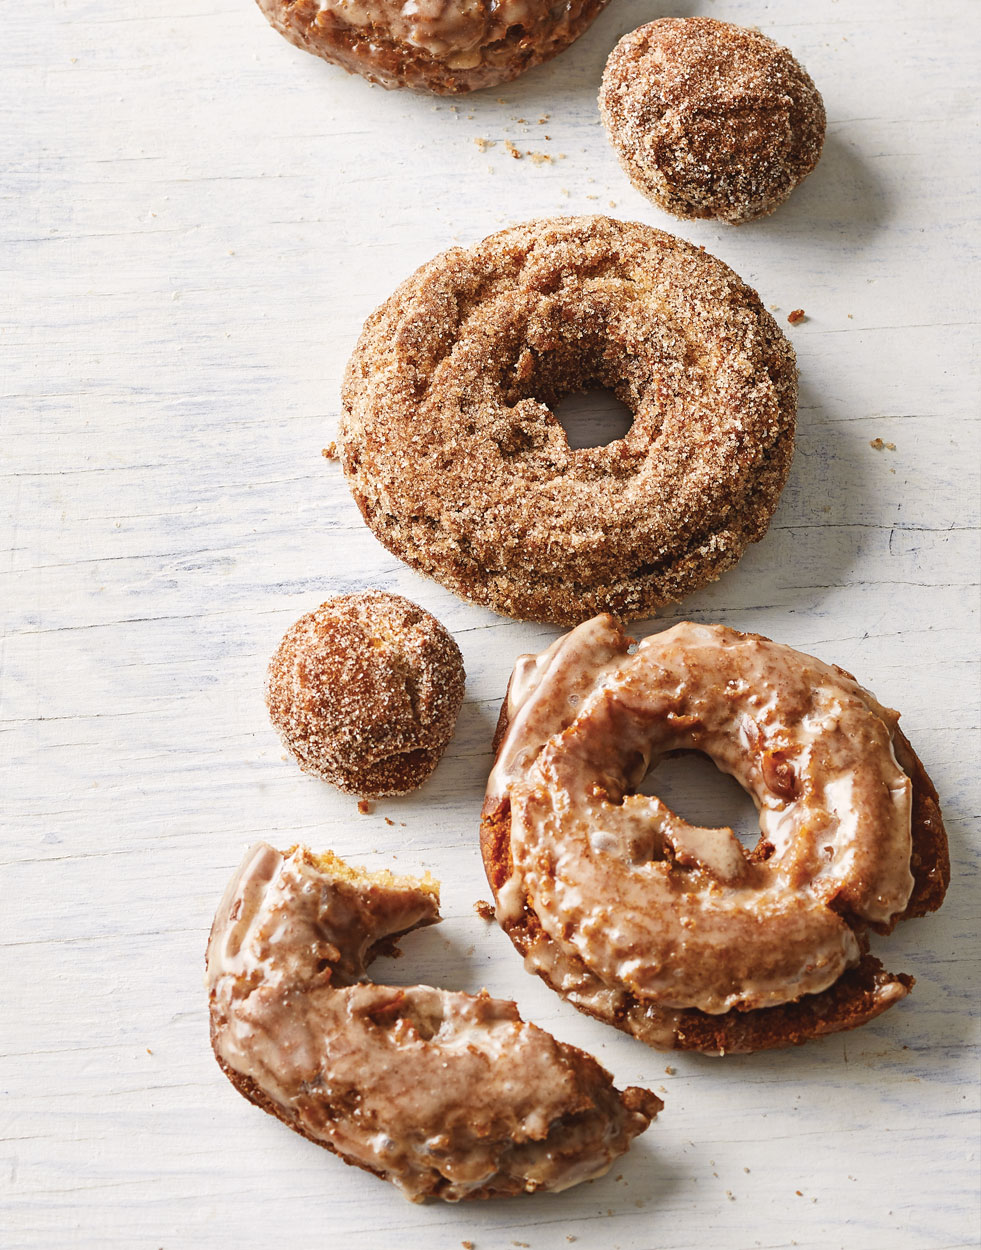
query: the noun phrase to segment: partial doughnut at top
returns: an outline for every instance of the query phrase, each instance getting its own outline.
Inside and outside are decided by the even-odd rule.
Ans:
[[[514,1003],[422,986],[388,987],[368,982],[366,968],[380,953],[394,954],[397,937],[439,920],[436,883],[351,868],[329,852],[319,857],[300,847],[282,854],[262,842],[250,849],[220,904],[209,939],[207,961],[212,1044],[220,1066],[242,1094],[304,1136],[394,1184],[414,1202],[430,1197],[451,1201],[565,1188],[603,1174],[660,1110],[662,1101],[645,1089],[616,1090],[605,1071],[587,1054],[522,1021]]]
[[[792,461],[797,392],[794,352],[755,292],[715,257],[659,230],[602,216],[536,220],[493,235],[469,250],[454,248],[420,268],[367,321],[345,373],[341,427],[344,471],[365,520],[388,549],[464,597],[511,616],[572,625],[605,609],[627,618],[642,616],[720,576],[767,528]],[[607,387],[634,412],[629,433],[605,446],[572,450],[553,409],[565,395],[594,387]]]
[[[935,791],[898,725],[898,714],[882,706],[845,671],[760,637],[717,626],[682,624],[635,644],[609,616],[599,616],[516,667],[502,715],[500,746],[487,789],[480,839],[500,921],[532,969],[578,1006],[655,1046],[722,1052],[765,1048],[860,1025],[906,995],[913,979],[889,974],[868,954],[866,929],[889,932],[899,919],[938,908],[949,880],[947,845]],[[664,755],[681,750],[702,751],[749,792],[759,810],[761,834],[756,849],[748,854],[730,828],[696,828],[636,787]]]
[[[609,0],[414,0],[412,4],[399,0],[258,0],[259,6],[272,25],[293,44],[386,87],[408,87],[439,94],[462,93],[506,82],[561,52],[581,35]]]
[[[599,97],[601,116],[624,170],[638,190],[668,212],[682,218],[717,218],[736,224],[773,212],[818,162],[825,137],[825,109],[812,79],[789,51],[757,31],[705,17],[657,19],[624,36],[608,58]]]

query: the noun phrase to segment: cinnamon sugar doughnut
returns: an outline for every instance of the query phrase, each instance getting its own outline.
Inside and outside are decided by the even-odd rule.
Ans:
[[[368,319],[346,370],[341,425],[344,471],[367,524],[390,551],[467,599],[519,618],[573,624],[606,609],[628,618],[645,615],[718,577],[766,530],[791,464],[797,395],[794,351],[756,295],[729,268],[702,250],[648,226],[596,216],[536,220],[493,235],[469,250],[452,248],[418,270]],[[565,395],[598,386],[611,389],[635,414],[629,433],[605,446],[572,450],[553,409]]]
[[[625,172],[638,190],[669,213],[682,218],[717,218],[736,224],[773,212],[814,168],[822,151],[826,120],[822,99],[810,77],[789,51],[757,31],[705,17],[657,19],[624,36],[608,58],[599,98],[602,119]]]
[[[293,44],[385,87],[408,87],[439,94],[462,93],[506,82],[561,52],[581,35],[606,5],[606,0],[421,0],[408,4],[393,0],[257,0],[269,22]]]
[[[370,591],[332,598],[291,626],[270,662],[265,695],[270,716],[284,743],[302,768],[347,792],[372,797],[405,793],[419,786],[432,773],[451,738],[463,698],[465,677],[459,646],[434,616],[399,595]]]
[[[224,1072],[243,1095],[316,1143],[394,1184],[413,1202],[432,1197],[448,1201],[562,1189],[602,1174],[661,1109],[661,1101],[646,1089],[615,1090],[611,1078],[590,1056],[521,1020],[514,1003],[420,986],[391,988],[367,982],[366,968],[379,953],[396,953],[396,938],[438,920],[438,888],[434,882],[352,869],[330,853],[319,857],[300,847],[284,854],[261,842],[249,851],[218,909],[208,944],[207,971],[213,1051]]]
[[[860,1025],[908,994],[913,978],[889,974],[868,954],[867,929],[887,933],[902,919],[938,908],[949,880],[947,845],[935,790],[897,724],[898,714],[883,707],[845,671],[763,638],[721,627],[683,623],[636,645],[608,615],[573,630],[544,653],[519,660],[502,713],[500,743],[484,806],[480,842],[500,921],[531,968],[574,1004],[657,1047],[723,1052],[764,1049]],[[700,750],[749,791],[760,812],[761,839],[748,854],[730,829],[695,828],[636,787],[658,760],[675,750]]]

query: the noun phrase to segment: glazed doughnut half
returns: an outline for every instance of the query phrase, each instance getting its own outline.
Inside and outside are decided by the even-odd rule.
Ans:
[[[395,1185],[413,1202],[432,1197],[450,1201],[562,1189],[603,1174],[662,1107],[656,1095],[635,1087],[619,1092],[595,1059],[521,1020],[514,1003],[423,986],[387,987],[366,981],[366,967],[379,953],[396,954],[395,939],[409,931],[438,922],[438,888],[434,882],[352,869],[330,853],[318,857],[301,847],[282,853],[261,842],[249,851],[220,904],[209,939],[207,962],[212,1044],[219,1064],[238,1091],[302,1135]]]
[[[610,616],[597,616],[538,655],[519,659],[502,713],[496,762],[488,783],[481,828],[481,847],[501,923],[532,969],[575,1005],[655,1046],[719,1053],[765,1049],[857,1026],[907,995],[913,978],[888,974],[868,952],[867,929],[888,933],[901,918],[921,915],[941,905],[949,878],[947,846],[935,790],[891,712],[843,670],[763,638],[722,627],[683,623],[636,644]],[[663,756],[678,750],[703,752],[750,793],[759,811],[761,838],[750,854],[729,828],[696,828],[636,787]]]
[[[657,229],[602,216],[537,220],[496,233],[469,250],[454,248],[420,268],[368,319],[346,370],[340,431],[345,475],[367,524],[388,550],[465,598],[518,618],[573,624],[605,610],[626,618],[643,616],[718,577],[766,532],[793,458],[797,387],[794,352],[755,292],[713,256]],[[595,387],[609,388],[634,414],[628,434],[604,446],[572,449],[553,409],[565,395]]]
[[[269,22],[293,44],[385,87],[407,87],[439,94],[462,93],[506,82],[561,52],[581,35],[609,0],[415,0],[410,4],[395,0],[257,0]]]

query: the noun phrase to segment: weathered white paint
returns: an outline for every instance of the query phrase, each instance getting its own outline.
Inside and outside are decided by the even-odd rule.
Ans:
[[[0,569],[3,1002],[0,1020],[0,1241],[6,1247],[399,1247],[564,1250],[569,1236],[596,1250],[773,1247],[943,1250],[977,1245],[978,1133],[973,1045],[977,847],[976,623],[978,554],[974,256],[977,233],[977,0],[756,0],[674,5],[618,0],[570,53],[506,89],[454,102],[383,92],[288,48],[246,0],[207,6],[58,0],[3,6],[0,45],[0,267],[0,501],[6,532]],[[492,726],[514,656],[556,635],[467,607],[386,555],[361,523],[337,468],[318,454],[334,434],[341,372],[363,318],[409,270],[443,247],[536,214],[602,210],[672,228],[723,257],[781,311],[805,307],[809,320],[791,331],[800,356],[802,404],[797,462],[770,535],[725,579],[672,613],[761,631],[846,666],[896,707],[944,796],[956,874],[945,910],[875,945],[919,981],[911,999],[864,1030],[791,1053],[718,1061],[657,1055],[578,1014],[525,974],[505,937],[471,911],[486,892],[474,836]],[[255,838],[328,846],[356,861],[432,871],[442,879],[446,924],[413,939],[391,975],[516,997],[528,1017],[598,1054],[620,1081],[665,1086],[664,1117],[607,1179],[560,1196],[451,1209],[417,1208],[251,1109],[222,1078],[210,1054],[201,971],[209,917],[246,843]],[[776,217],[753,226],[676,225],[630,190],[601,132],[594,99],[603,60],[619,34],[654,15],[699,11],[760,26],[795,49],[825,94],[831,131],[821,167]],[[264,664],[286,625],[329,593],[369,585],[400,590],[437,613],[459,638],[469,671],[468,700],[447,759],[417,797],[379,804],[370,817],[284,760],[261,703]],[[505,140],[555,160],[512,159]]]

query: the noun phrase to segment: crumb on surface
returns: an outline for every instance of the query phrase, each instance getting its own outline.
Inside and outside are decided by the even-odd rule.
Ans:
[[[515,159],[523,159],[523,154],[514,144],[511,140],[507,140],[505,144],[506,149],[511,156]]]
[[[877,437],[869,442],[871,448],[878,451],[885,450],[895,451],[896,447],[895,443],[888,441],[884,441],[881,437]]]
[[[461,1243],[462,1250],[474,1250],[474,1242],[468,1239],[464,1239]]]
[[[490,921],[494,919],[495,915],[495,910],[493,905],[486,900],[481,899],[474,902],[474,910],[479,917],[486,921]]]
[[[333,441],[323,448],[321,453],[324,458],[328,460],[336,460],[338,457],[337,443]]]
[[[668,1075],[675,1075],[676,1070],[673,1066],[669,1065],[665,1067],[665,1073]]]
[[[787,320],[792,326],[800,323],[806,319],[806,315],[804,309],[793,309],[788,315]]]
[[[481,153],[485,152],[490,148],[496,146],[496,141],[481,137],[476,137],[473,141]]]
[[[394,827],[395,821],[385,815],[384,819],[386,824]]]
[[[370,814],[373,810],[373,805],[368,799],[360,799],[357,805],[358,811],[363,815]]]

